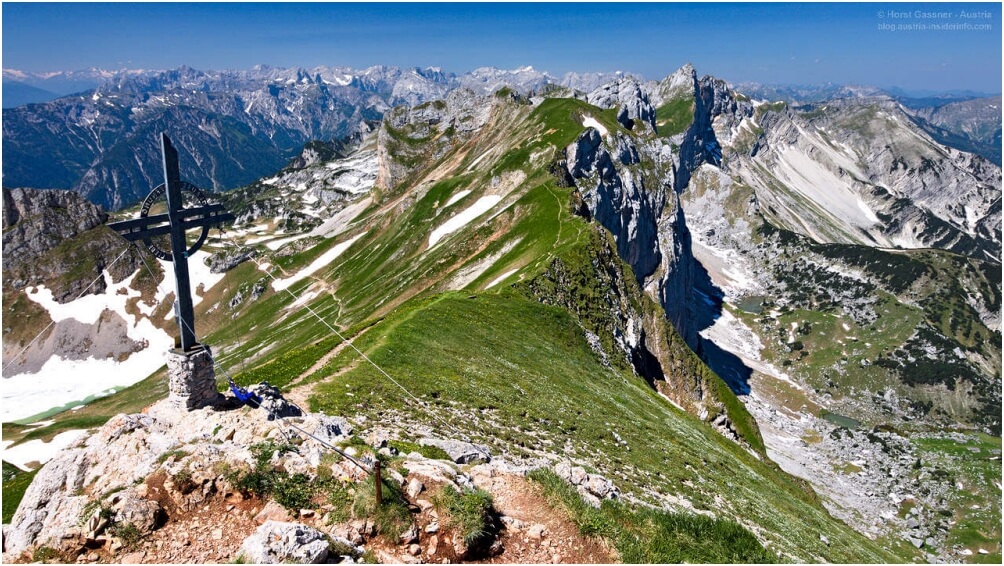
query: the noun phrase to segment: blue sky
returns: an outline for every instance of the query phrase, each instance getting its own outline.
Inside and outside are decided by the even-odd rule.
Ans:
[[[703,74],[711,74],[733,82],[752,81],[793,84],[852,83],[917,90],[970,90],[1001,92],[1001,4],[890,3],[870,4],[502,4],[269,4],[265,3],[195,4],[52,4],[3,2],[2,67],[31,71],[48,71],[90,68],[172,68],[182,65],[203,69],[245,69],[259,63],[280,66],[342,65],[360,68],[372,65],[438,66],[458,74],[483,65],[510,68],[527,65],[553,73],[624,70],[659,79],[689,61]],[[990,12],[990,18],[961,18],[961,12]],[[951,16],[918,17],[916,12],[949,12]],[[935,25],[957,29],[931,29]]]

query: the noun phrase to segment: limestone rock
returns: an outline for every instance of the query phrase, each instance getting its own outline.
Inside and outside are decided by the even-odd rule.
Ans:
[[[445,440],[429,438],[423,438],[419,440],[419,444],[425,446],[434,446],[440,448],[446,452],[456,464],[487,463],[491,460],[487,447],[466,442],[454,440]]]
[[[425,487],[423,483],[416,478],[412,478],[408,483],[407,488],[407,493],[409,497],[413,500],[420,494]]]
[[[217,274],[224,273],[233,269],[242,263],[258,255],[255,249],[249,250],[244,250],[214,253],[209,259],[209,265],[211,273]]]
[[[136,489],[128,488],[116,496],[117,501],[113,502],[112,509],[115,513],[114,520],[120,524],[130,524],[137,528],[143,535],[156,529],[163,516],[163,511],[156,501],[143,498],[138,494]]]
[[[600,500],[605,499],[617,499],[620,495],[619,489],[609,479],[597,474],[588,474],[582,467],[572,466],[566,462],[560,462],[553,467],[555,473],[576,487],[587,502],[594,506],[599,506]]]
[[[317,426],[313,429],[313,434],[322,440],[330,444],[334,444],[351,436],[353,432],[353,428],[345,418],[322,415],[315,415],[318,421]]]
[[[260,512],[254,517],[254,521],[260,525],[270,521],[281,522],[288,522],[291,518],[288,511],[274,500],[270,500]]]
[[[297,417],[304,415],[299,407],[285,400],[278,388],[270,385],[266,382],[261,383],[248,387],[248,391],[257,394],[262,400],[261,407],[269,416],[270,420],[274,418]]]
[[[632,77],[626,77],[614,82],[608,83],[589,93],[586,97],[587,102],[602,108],[620,108],[617,118],[620,123],[629,129],[635,128],[637,124],[655,131],[655,110],[641,84]]]
[[[315,564],[324,562],[328,558],[329,544],[327,536],[322,532],[302,524],[268,521],[243,541],[240,552],[252,563],[261,564],[273,564],[290,562],[305,564]]]

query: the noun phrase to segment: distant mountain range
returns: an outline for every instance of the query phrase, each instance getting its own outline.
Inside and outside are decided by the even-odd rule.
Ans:
[[[530,67],[507,70],[484,67],[459,75],[434,67],[405,69],[380,65],[363,70],[342,67],[288,68],[257,66],[247,71],[202,71],[186,67],[170,70],[91,70],[53,73],[28,73],[10,69],[3,70],[3,185],[9,187],[72,189],[110,210],[132,205],[160,181],[157,132],[166,131],[178,145],[186,177],[194,184],[217,191],[243,186],[286,165],[309,141],[330,141],[353,133],[362,121],[378,119],[389,109],[400,104],[415,105],[442,98],[455,89],[466,88],[483,95],[507,87],[524,94],[555,85],[585,94],[615,79],[631,76],[624,73],[568,73],[560,78]],[[746,83],[734,88],[755,99],[780,100],[807,107],[825,100],[844,98],[874,98],[898,101],[913,121],[941,143],[1001,163],[1000,98],[911,99],[871,87],[826,85],[814,87],[775,86]]]
[[[5,94],[11,87],[17,96],[29,96],[41,89],[58,93],[85,87],[84,93],[3,110],[4,186],[72,189],[110,210],[136,203],[160,178],[156,133],[166,131],[178,146],[186,178],[200,186],[218,191],[245,185],[284,166],[309,141],[338,139],[352,132],[364,120],[378,119],[393,106],[435,100],[460,87],[487,94],[507,85],[524,93],[552,83],[583,90],[622,75],[618,73],[570,74],[560,79],[528,67],[507,71],[484,67],[460,76],[433,67],[405,69],[380,66],[362,70],[339,67],[296,68],[286,69],[259,66],[247,71],[201,71],[185,67],[168,71],[96,71],[35,75],[4,69]]]

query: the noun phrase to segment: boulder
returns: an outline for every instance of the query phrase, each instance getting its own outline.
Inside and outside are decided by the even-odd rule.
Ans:
[[[407,489],[407,494],[412,500],[416,499],[425,487],[423,483],[417,478],[413,478],[408,482]]]
[[[158,527],[163,515],[163,511],[157,502],[141,497],[134,488],[128,488],[113,498],[112,510],[115,512],[114,521],[120,524],[130,524],[137,528],[142,534],[147,534]]]
[[[270,521],[277,522],[282,522],[289,521],[291,518],[287,510],[275,501],[269,501],[261,511],[254,517],[254,521],[260,525]]]
[[[620,495],[619,489],[609,479],[597,474],[588,474],[582,467],[572,466],[566,462],[560,462],[553,467],[555,473],[576,487],[585,500],[592,506],[599,506],[600,500],[605,499],[617,499]]]
[[[49,544],[62,538],[65,533],[76,525],[88,501],[88,496],[69,496],[83,488],[88,464],[88,453],[82,449],[70,449],[64,451],[42,468],[28,487],[18,508],[11,521],[11,526],[4,539],[4,546],[9,553],[18,554],[35,545]]]
[[[328,557],[330,541],[324,533],[302,524],[268,521],[243,541],[240,552],[250,563],[263,564],[291,563],[315,564],[324,562]]]
[[[256,385],[249,386],[248,390],[258,395],[262,399],[261,406],[268,414],[270,420],[274,418],[298,417],[303,415],[302,410],[295,405],[290,403],[284,399],[278,388],[272,386],[265,381]]]
[[[332,444],[342,441],[351,436],[353,432],[353,428],[345,418],[322,415],[316,415],[317,425],[313,430],[313,434],[325,442]]]
[[[486,463],[492,460],[487,447],[466,442],[451,440],[445,440],[429,438],[423,438],[419,440],[419,444],[425,446],[435,446],[445,451],[456,464]]]

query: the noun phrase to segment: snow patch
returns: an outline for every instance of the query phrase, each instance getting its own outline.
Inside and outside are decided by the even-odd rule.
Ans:
[[[210,256],[208,252],[198,251],[189,258],[188,264],[190,281],[192,289],[192,300],[193,306],[201,304],[202,298],[197,291],[201,285],[203,293],[212,288],[225,277],[225,273],[214,274],[206,261]],[[157,300],[161,303],[166,297],[166,293],[173,292],[175,278],[173,262],[158,259],[165,273],[165,278],[159,287]],[[173,311],[171,311],[168,318],[173,317]],[[164,296],[159,292],[164,289]]]
[[[481,198],[471,206],[457,214],[448,220],[442,225],[431,233],[429,239],[429,248],[433,247],[444,237],[462,228],[475,219],[489,210],[501,201],[502,197],[498,195],[489,195]]]
[[[488,289],[493,287],[505,280],[518,271],[518,269],[513,269],[501,275],[488,284],[484,289]]]
[[[591,116],[587,116],[583,118],[582,123],[584,127],[590,127],[598,130],[601,136],[605,137],[609,134],[607,128],[600,123],[594,118]]]
[[[287,244],[307,237],[311,234],[301,234],[301,235],[284,238],[272,241],[265,244],[269,249],[274,251]]]
[[[444,208],[448,207],[462,199],[472,192],[470,189],[465,189],[452,196],[443,207]]]
[[[272,286],[276,291],[285,290],[295,283],[308,277],[332,262],[361,237],[365,234],[361,233],[353,238],[337,245],[323,254],[309,265],[291,277],[273,281]]]
[[[174,339],[164,331],[155,327],[146,317],[129,324],[135,318],[126,312],[127,301],[142,295],[130,286],[139,271],[116,285],[107,270],[104,274],[106,289],[104,294],[88,295],[62,305],[55,301],[51,291],[43,286],[26,289],[27,297],[44,308],[54,322],[72,319],[88,325],[95,324],[105,310],[117,313],[126,323],[126,334],[133,341],[148,344],[145,349],[133,353],[125,360],[87,358],[83,360],[66,360],[57,355],[52,357],[35,373],[23,373],[4,378],[2,395],[3,405],[0,417],[5,422],[26,418],[48,410],[98,395],[112,388],[132,385],[145,378],[164,364],[164,352],[174,346]],[[207,290],[223,276],[212,275],[212,279],[204,278],[203,273],[208,274],[209,268],[191,270],[191,280],[194,286],[202,282]],[[151,313],[153,308],[139,301],[140,311]],[[167,293],[158,291],[157,302],[163,301]],[[165,274],[173,280],[173,267]],[[193,304],[202,298],[193,294]],[[201,265],[200,260],[192,263]]]
[[[50,460],[62,450],[72,445],[80,438],[88,433],[84,430],[70,430],[59,433],[49,443],[41,440],[32,440],[11,448],[7,448],[13,442],[9,441],[3,441],[2,459],[25,471],[31,471],[27,464],[34,462],[43,464]]]

